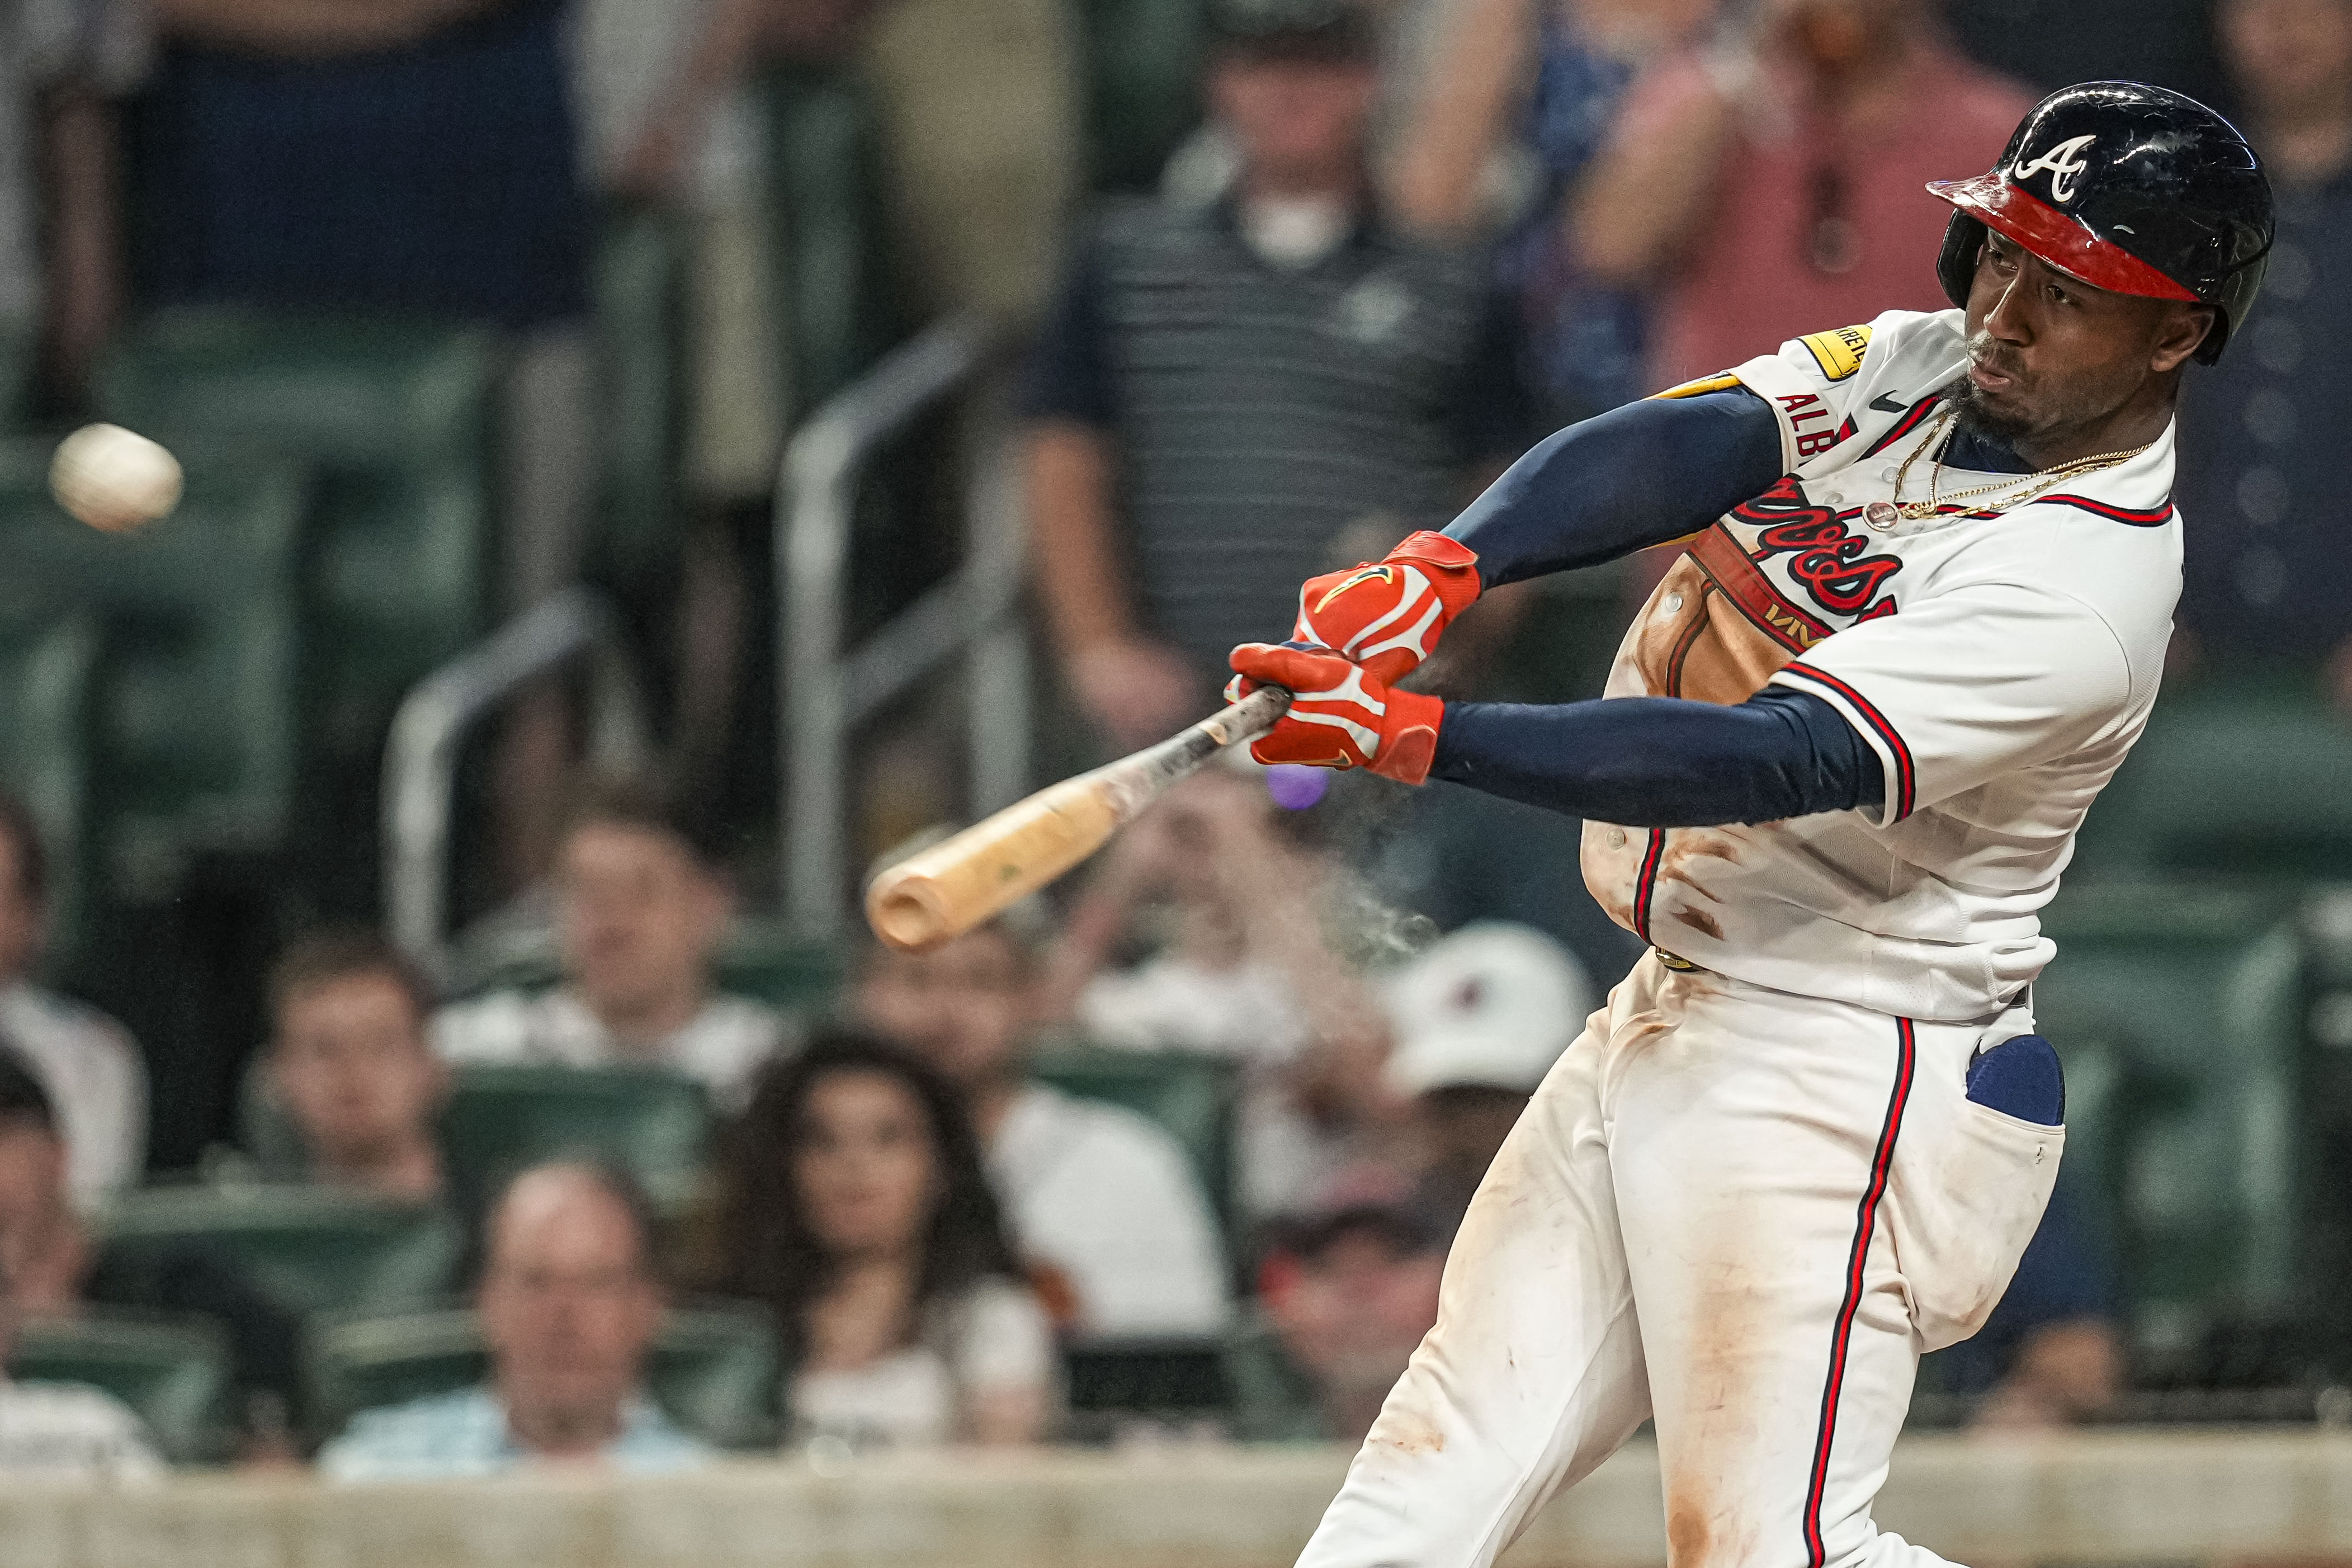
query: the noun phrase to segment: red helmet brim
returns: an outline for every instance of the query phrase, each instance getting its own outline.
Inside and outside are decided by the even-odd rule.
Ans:
[[[2006,181],[1998,171],[1968,180],[1930,182],[1926,188],[2017,243],[2046,263],[2093,286],[2114,292],[2195,303],[2201,302],[2194,292],[2147,263],[2092,232],[2088,226],[2046,205],[2028,192]]]

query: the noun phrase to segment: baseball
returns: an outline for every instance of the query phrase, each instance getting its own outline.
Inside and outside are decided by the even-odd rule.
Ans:
[[[119,426],[99,422],[76,430],[58,446],[50,469],[50,486],[57,501],[71,515],[89,526],[110,532],[129,531],[169,514],[183,496],[183,470],[177,459],[162,445]]]

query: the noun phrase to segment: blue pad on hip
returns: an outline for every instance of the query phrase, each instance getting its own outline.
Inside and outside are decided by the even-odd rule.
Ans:
[[[2052,1126],[2063,1125],[2064,1089],[2061,1062],[2051,1043],[2039,1034],[2015,1037],[1990,1048],[1979,1048],[1971,1058],[1966,1076],[1966,1096],[1969,1100],[2023,1121]]]

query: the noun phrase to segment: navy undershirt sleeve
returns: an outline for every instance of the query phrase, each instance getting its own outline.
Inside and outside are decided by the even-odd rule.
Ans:
[[[1629,698],[1549,706],[1447,703],[1430,775],[1565,814],[1632,826],[1671,827],[1769,822],[1883,802],[1884,765],[1860,734],[1833,706],[1809,693],[1770,687],[1742,703],[1729,706],[1678,699]]]
[[[1694,533],[1741,502],[1767,489],[1781,474],[1781,443],[1776,417],[1768,403],[1742,387],[1688,397],[1637,401],[1560,430],[1528,451],[1444,531],[1478,553],[1481,582],[1486,589],[1559,571],[1594,564]]]

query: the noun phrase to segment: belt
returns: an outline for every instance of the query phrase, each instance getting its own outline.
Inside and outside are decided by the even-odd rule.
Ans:
[[[1651,949],[1652,953],[1665,969],[1679,973],[1706,973],[1705,967],[1655,946]]]

